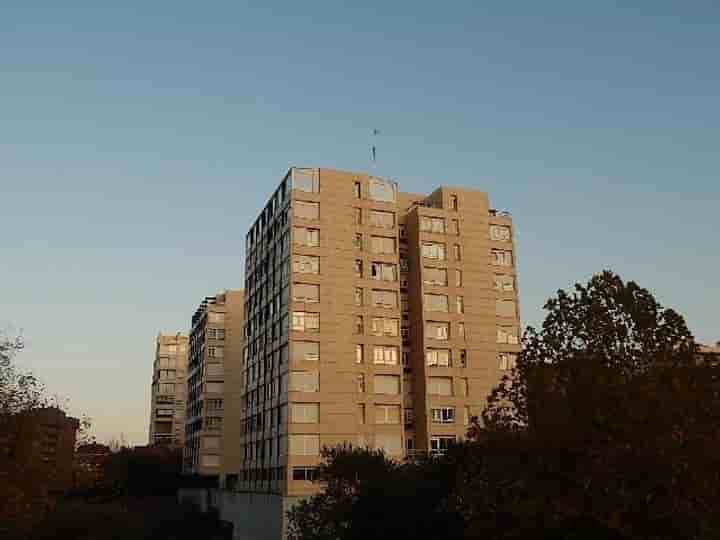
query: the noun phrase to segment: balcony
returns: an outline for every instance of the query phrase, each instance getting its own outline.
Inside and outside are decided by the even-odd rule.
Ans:
[[[507,211],[500,210],[494,209],[489,209],[488,214],[489,212],[489,216],[494,217],[502,217],[511,218],[511,213]]]

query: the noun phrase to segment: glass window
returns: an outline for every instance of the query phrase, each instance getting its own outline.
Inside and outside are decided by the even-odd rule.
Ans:
[[[375,375],[374,380],[374,393],[379,394],[397,395],[400,391],[400,380],[398,375]]]
[[[433,217],[425,216],[420,216],[420,230],[424,232],[428,232],[444,234],[445,232],[445,222],[444,218]]]
[[[371,321],[371,334],[378,336],[382,336],[397,337],[399,333],[399,319],[377,317],[373,317]]]
[[[292,289],[293,300],[297,302],[314,303],[319,302],[320,286],[316,284],[312,284],[294,283]]]
[[[517,355],[512,353],[499,353],[498,356],[499,365],[499,369],[504,370],[513,370],[516,366]]]
[[[447,452],[451,445],[455,443],[455,436],[435,436],[431,438],[431,453],[436,454],[443,454]]]
[[[396,202],[396,185],[392,182],[376,178],[370,178],[368,182],[369,192],[368,194],[370,199],[377,201],[388,202]]]
[[[293,227],[293,239],[295,244],[314,247],[319,245],[319,229],[312,229],[304,227]]]
[[[469,394],[468,378],[460,378],[458,382],[459,382],[460,392],[460,396],[468,396]]]
[[[398,307],[397,292],[389,290],[378,290],[374,289],[372,292],[373,305],[377,307],[387,308],[392,309]]]
[[[465,324],[464,322],[458,322],[458,337],[462,339],[465,339],[466,335]]]
[[[490,236],[492,240],[501,241],[510,241],[511,237],[511,232],[510,227],[497,225],[491,225],[490,230]]]
[[[395,225],[395,214],[391,212],[375,210],[371,210],[369,218],[370,220],[370,225],[377,227],[388,228],[393,228]]]
[[[319,320],[320,314],[316,313],[300,311],[294,311],[292,315],[292,330],[303,332],[315,332],[319,331]]]
[[[362,260],[356,259],[355,261],[354,259],[354,264],[353,269],[355,277],[362,277],[362,270],[363,264]]]
[[[320,259],[316,256],[298,255],[293,255],[293,272],[300,273],[319,274]]]
[[[506,317],[516,317],[516,306],[514,300],[500,300],[500,299],[496,301],[496,312],[497,316]]]
[[[302,435],[296,434],[294,435],[289,435],[289,453],[292,455],[310,455],[317,456],[320,452],[320,439],[319,434],[308,434]]]
[[[450,198],[450,208],[453,210],[458,210],[458,199],[456,195],[451,195]]]
[[[361,208],[353,208],[354,218],[354,225],[358,225],[362,224],[362,212]]]
[[[462,260],[462,253],[461,246],[458,244],[454,244],[453,249],[454,254],[454,258],[457,262]]]
[[[363,364],[364,362],[364,345],[362,344],[356,344],[355,363],[358,364]]]
[[[424,267],[423,276],[423,282],[428,285],[447,286],[448,282],[447,273],[447,269],[443,268]]]
[[[357,199],[361,199],[362,195],[362,193],[361,182],[354,182],[353,186],[353,190],[354,196]]]
[[[398,361],[398,348],[394,346],[374,346],[373,351],[373,364],[397,365]]]
[[[354,233],[353,240],[353,247],[356,249],[362,249],[362,234],[360,233]]]
[[[461,287],[463,282],[462,275],[462,271],[456,268],[455,273],[455,286],[457,287]]]
[[[452,396],[452,377],[428,377],[428,393],[433,395]]]
[[[498,291],[514,291],[514,280],[513,276],[505,275],[495,275],[494,282],[495,289]]]
[[[491,249],[491,263],[496,265],[503,266],[512,266],[512,251],[505,250]]]
[[[441,260],[445,260],[446,256],[445,248],[445,244],[434,242],[423,242],[421,248],[422,256],[426,258]]]
[[[224,347],[215,346],[212,346],[208,347],[208,357],[215,358],[223,358],[224,356]]]
[[[299,392],[319,392],[319,371],[290,371],[289,386],[289,390]]]
[[[354,327],[354,334],[361,335],[364,333],[364,327],[363,318],[360,314],[355,316]]]
[[[446,349],[428,349],[426,352],[426,366],[451,367],[451,355],[450,350]]]
[[[319,423],[319,403],[292,403],[290,406],[291,422],[296,423]]]
[[[444,340],[448,340],[449,334],[449,322],[438,322],[428,321],[426,324],[426,337],[431,339]]]
[[[371,265],[371,269],[370,278],[372,279],[386,281],[397,281],[397,268],[395,264],[387,263],[373,262]]]
[[[456,219],[452,219],[450,220],[449,233],[451,234],[458,235],[460,234],[459,227],[459,221]]]
[[[506,327],[499,327],[497,330],[497,343],[512,344],[518,344],[518,327],[513,327],[508,326]]]
[[[292,472],[293,476],[293,480],[300,481],[314,481],[317,476],[317,467],[293,467]]]
[[[455,409],[452,407],[442,407],[438,408],[431,408],[431,414],[432,422],[446,424],[455,422]]]
[[[425,311],[435,311],[448,312],[449,310],[448,295],[432,294],[424,294],[424,299],[423,299]]]
[[[371,250],[373,253],[384,254],[394,254],[396,251],[396,242],[395,238],[386,237],[372,236],[371,239]]]
[[[219,324],[224,322],[224,313],[220,312],[209,312],[208,315],[208,322],[213,323]]]
[[[320,350],[319,343],[317,342],[293,341],[292,346],[292,357],[293,361],[318,361],[320,357]]]
[[[375,424],[400,424],[400,405],[375,405]]]
[[[295,217],[305,219],[314,220],[318,220],[320,211],[318,202],[294,201],[293,205],[294,209],[294,213]]]
[[[306,169],[292,168],[292,188],[300,191],[309,192],[319,192],[319,171],[316,169]]]
[[[363,374],[357,374],[356,377],[356,389],[358,393],[364,393],[366,389],[365,386],[365,375]]]
[[[457,313],[464,313],[464,297],[462,296],[457,296],[456,299],[456,307]]]
[[[357,306],[362,306],[363,304],[363,289],[361,288],[355,288],[354,297],[354,304]]]

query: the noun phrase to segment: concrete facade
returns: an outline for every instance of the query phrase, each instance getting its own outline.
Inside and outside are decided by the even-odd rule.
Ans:
[[[156,341],[151,391],[151,399],[148,441],[150,445],[165,445],[182,449],[184,442],[186,398],[186,371],[188,344],[188,337],[180,333],[174,334],[158,334]]]
[[[234,421],[239,427],[241,410],[237,405],[239,401],[236,396],[242,387],[240,363],[243,339],[243,291],[228,290],[214,296],[206,297],[197,309],[191,320],[190,342],[187,367],[187,401],[184,450],[183,455],[183,473],[219,477],[225,472],[222,466],[224,453],[228,454],[229,467],[236,467],[232,473],[238,475],[239,428],[230,424]],[[233,382],[233,389],[227,389],[226,376]],[[234,408],[229,411],[226,405],[228,395]],[[224,435],[227,428],[233,435],[226,440]]]
[[[261,493],[292,501],[318,491],[312,480],[322,447],[345,443],[380,448],[396,460],[420,452],[442,453],[450,442],[464,437],[471,417],[479,414],[489,393],[519,353],[519,317],[513,223],[508,214],[491,209],[486,193],[463,188],[441,187],[429,195],[402,193],[394,182],[358,173],[321,169],[292,169],[280,184],[246,236],[245,341],[243,363],[241,466],[235,491],[246,495]],[[284,528],[284,514],[278,513],[274,520]]]

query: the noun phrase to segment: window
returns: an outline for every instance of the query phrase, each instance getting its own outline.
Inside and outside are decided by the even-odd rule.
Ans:
[[[211,339],[215,339],[216,337],[216,329],[214,328],[207,328],[206,335],[207,333],[207,338]]]
[[[357,200],[362,198],[362,194],[361,183],[359,182],[354,182],[353,186],[353,190],[354,196]]]
[[[402,271],[407,272],[409,269],[408,259],[405,257],[400,257],[399,262],[401,272]]]
[[[498,353],[499,369],[502,370],[513,370],[516,366],[517,355],[510,353]]]
[[[224,372],[224,368],[222,364],[206,364],[206,376],[209,378],[222,378]]]
[[[359,316],[355,316],[354,323],[354,334],[358,335],[362,335],[364,332],[364,328],[363,317],[358,315]]]
[[[395,225],[395,215],[393,212],[389,212],[376,210],[371,210],[369,218],[370,225],[375,227],[388,228],[393,228]]]
[[[397,294],[395,291],[385,290],[378,290],[374,289],[372,292],[373,305],[377,307],[388,308],[390,309],[398,307],[397,299]]]
[[[460,379],[459,380],[459,385],[460,389],[459,390],[460,396],[461,396],[465,397],[469,395],[468,379],[466,378],[462,378]]]
[[[426,337],[431,339],[444,340],[448,340],[449,334],[449,322],[438,322],[428,321],[426,324]]]
[[[362,277],[362,270],[363,264],[362,260],[356,259],[354,262],[353,270],[355,277],[359,277],[358,278]]]
[[[399,236],[401,240],[401,242],[406,240],[405,239],[407,238],[406,227],[405,225],[401,224],[398,226],[399,232]]]
[[[357,306],[362,306],[363,304],[363,289],[361,288],[355,288],[354,297],[354,304]]]
[[[462,260],[462,255],[461,246],[458,244],[454,244],[453,249],[454,254],[454,258],[457,262]]]
[[[375,405],[375,424],[400,424],[400,405]]]
[[[176,378],[176,370],[159,370],[159,376],[160,380],[171,380]]]
[[[293,403],[290,405],[291,409],[291,422],[296,423],[319,423],[319,403]]]
[[[452,394],[452,377],[428,377],[428,393],[432,395],[451,396]]]
[[[448,284],[448,280],[447,269],[443,268],[424,267],[423,278],[423,283],[428,285],[447,286]]]
[[[364,345],[362,344],[356,344],[355,359],[355,363],[358,364],[363,364],[364,362]]]
[[[355,225],[361,225],[362,223],[362,212],[361,208],[353,208],[354,222]]]
[[[515,327],[499,327],[497,330],[497,343],[518,344],[518,329]]]
[[[446,256],[445,248],[445,244],[434,242],[422,242],[421,252],[422,256],[426,258],[440,260],[445,260]]]
[[[516,308],[514,300],[496,300],[496,315],[503,317],[516,317]]]
[[[317,467],[293,467],[292,472],[293,476],[292,479],[298,481],[309,481],[311,482],[315,480],[317,476]]]
[[[445,220],[442,218],[424,216],[420,216],[420,230],[424,232],[428,232],[444,234],[445,232]]]
[[[372,253],[381,254],[394,254],[396,251],[396,238],[375,236],[371,236],[371,249]]]
[[[315,342],[294,341],[292,344],[292,357],[293,361],[319,361],[320,355],[320,350],[319,343]]]
[[[414,422],[414,410],[411,408],[405,408],[404,411],[404,425],[407,426],[412,426]]]
[[[293,227],[293,239],[295,244],[313,247],[319,246],[319,230],[302,227]]]
[[[463,283],[463,280],[462,271],[456,268],[455,273],[455,286],[458,287],[462,287]]]
[[[470,423],[471,416],[469,406],[468,408],[467,406],[463,408],[463,424],[465,425],[469,425]]]
[[[467,351],[466,349],[462,349],[461,351],[460,349],[459,360],[459,367],[462,368],[466,368],[467,366]]]
[[[225,330],[223,329],[216,329],[216,339],[220,340],[224,340],[225,338]]]
[[[435,436],[430,438],[431,453],[436,454],[442,454],[446,453],[449,448],[455,443],[455,436]]]
[[[426,366],[451,367],[451,355],[450,350],[446,349],[428,349],[426,352]]]
[[[496,265],[505,266],[512,266],[512,251],[505,250],[491,249],[491,263]]]
[[[464,297],[462,296],[457,296],[456,299],[456,305],[457,313],[464,313],[465,310],[464,305]]]
[[[371,331],[372,335],[381,336],[398,337],[399,319],[375,317],[371,319]]]
[[[490,239],[498,241],[510,241],[511,237],[511,232],[510,227],[498,225],[491,225],[490,230]]]
[[[357,374],[356,377],[356,389],[358,393],[363,393],[366,391],[365,380],[365,375],[363,374]]]
[[[222,426],[222,422],[223,418],[221,417],[208,417],[206,420],[206,425],[208,430],[217,431],[221,430]]]
[[[454,235],[458,235],[460,234],[459,225],[459,220],[455,219],[450,219],[449,233]]]
[[[219,324],[224,323],[224,313],[220,312],[209,312],[208,315],[208,322],[210,323]]]
[[[354,249],[358,249],[361,250],[362,248],[362,234],[360,233],[355,233],[353,237],[353,245]]]
[[[306,169],[292,168],[292,188],[300,191],[309,192],[319,192],[319,177],[318,170],[314,169]]]
[[[392,281],[397,281],[397,268],[395,264],[388,263],[372,262],[371,265],[371,269],[370,278],[375,280]]]
[[[174,414],[174,410],[171,408],[168,409],[164,408],[158,408],[156,411],[156,416],[159,417],[172,417]]]
[[[289,386],[289,390],[297,392],[319,392],[319,371],[290,371]]]
[[[400,393],[400,380],[398,375],[375,375],[374,380],[374,393],[379,394],[396,395]]]
[[[401,307],[402,311],[408,311],[409,309],[409,294],[406,292],[401,292]]]
[[[175,390],[175,385],[172,383],[160,383],[159,388],[160,393],[163,394],[173,394]]]
[[[513,276],[505,275],[495,275],[494,280],[494,286],[497,291],[513,291],[515,287],[514,286],[514,280]]]
[[[432,311],[449,312],[449,303],[447,295],[433,294],[424,294],[423,302],[425,311]]]
[[[296,434],[294,435],[289,435],[289,453],[292,455],[319,455],[320,447],[319,434],[301,435]]]
[[[362,404],[358,404],[358,411],[357,409],[358,417],[358,423],[361,424],[365,424],[366,421],[365,416],[365,404],[361,403]]]
[[[441,407],[439,408],[431,408],[431,414],[432,422],[435,423],[447,424],[455,422],[455,409],[452,407]]]
[[[458,337],[464,339],[462,340],[466,339],[466,334],[465,323],[463,322],[459,322],[458,325]]]
[[[223,358],[224,356],[224,347],[213,346],[209,346],[211,347],[208,347],[208,357],[215,358]]]
[[[313,220],[318,220],[320,211],[319,202],[294,201],[294,215],[299,218]]]
[[[450,208],[453,210],[458,210],[458,199],[456,195],[450,195]]]
[[[294,311],[292,314],[292,331],[309,332],[315,332],[319,331],[319,322],[320,314],[316,313],[301,311]]]
[[[398,348],[394,346],[374,346],[373,351],[373,364],[397,365],[398,361]]]
[[[402,454],[402,438],[400,434],[385,434],[377,433],[375,436],[375,448],[382,450],[389,455],[397,455]]]
[[[320,286],[316,284],[310,284],[294,283],[292,289],[293,301],[297,302],[314,303],[319,302]]]
[[[376,201],[389,202],[396,202],[396,187],[394,183],[389,181],[383,180],[376,178],[370,178],[368,182],[369,192],[369,198]]]

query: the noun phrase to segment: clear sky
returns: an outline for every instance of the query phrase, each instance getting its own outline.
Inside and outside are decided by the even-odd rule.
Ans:
[[[36,371],[53,392],[71,398],[72,411],[90,414],[100,439],[123,434],[133,443],[146,442],[154,338],[158,331],[186,330],[193,310],[206,294],[243,285],[244,233],[269,194],[291,164],[367,171],[371,129],[381,129],[376,174],[397,179],[405,191],[426,192],[443,183],[487,190],[495,207],[512,211],[516,226],[523,322],[538,324],[544,299],[606,267],[651,289],[664,304],[682,312],[696,336],[705,342],[720,339],[719,169],[720,113],[720,3],[714,1],[556,2],[404,1],[322,2],[122,2],[123,7],[99,8],[104,2],[1,2],[0,6],[0,327],[22,329],[28,345],[18,360]]]

